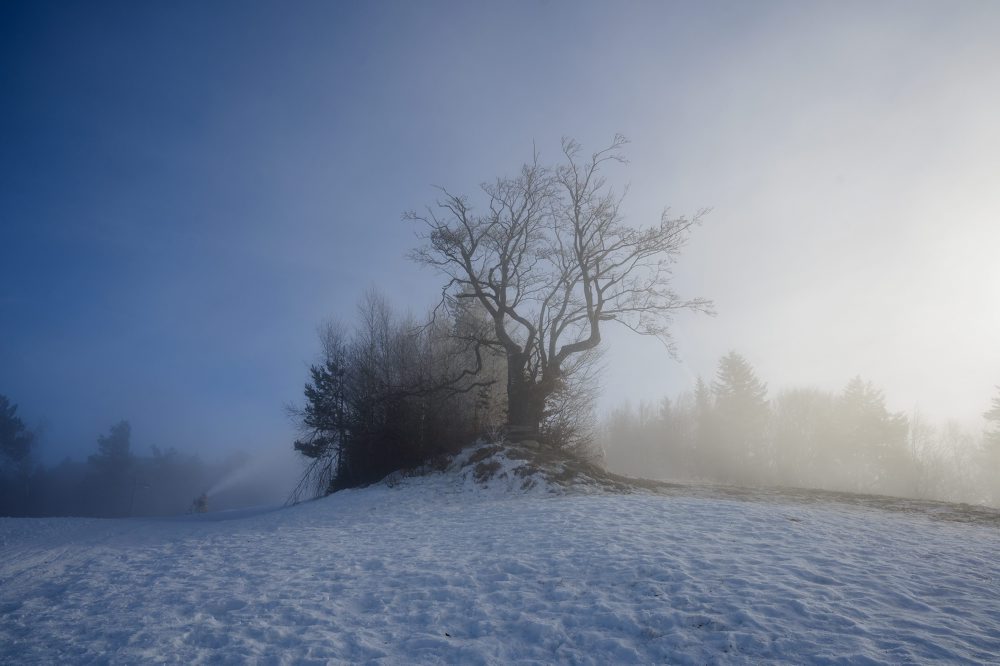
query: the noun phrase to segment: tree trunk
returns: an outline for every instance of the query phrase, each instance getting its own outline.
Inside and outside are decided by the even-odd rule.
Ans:
[[[523,379],[508,381],[508,402],[507,435],[512,441],[537,440],[545,404],[545,395],[533,382]]]
[[[530,439],[538,440],[538,431],[542,421],[542,413],[545,409],[545,399],[531,382],[520,382],[507,387],[507,434],[514,442]]]
[[[559,371],[551,367],[548,375],[537,382],[525,377],[522,368],[509,365],[507,391],[508,401],[507,436],[513,441],[538,440],[541,422],[543,418],[547,399],[556,388]]]

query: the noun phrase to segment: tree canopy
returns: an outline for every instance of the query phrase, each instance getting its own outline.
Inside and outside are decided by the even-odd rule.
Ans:
[[[692,217],[673,217],[665,210],[656,226],[641,229],[625,224],[621,208],[625,192],[616,192],[602,172],[610,165],[623,164],[626,139],[618,134],[609,146],[586,157],[576,140],[563,139],[561,163],[542,165],[537,152],[515,177],[502,177],[482,185],[480,201],[441,188],[441,198],[422,213],[410,212],[404,217],[422,224],[424,245],[412,253],[413,258],[438,270],[446,278],[441,297],[445,305],[471,299],[483,308],[491,325],[478,342],[503,352],[507,360],[508,425],[513,432],[536,436],[547,402],[571,373],[574,356],[591,351],[601,343],[603,325],[614,322],[640,334],[654,336],[673,349],[670,327],[674,314],[683,310],[709,312],[712,304],[706,298],[683,299],[671,288],[672,268],[693,229],[706,211],[700,211]]]

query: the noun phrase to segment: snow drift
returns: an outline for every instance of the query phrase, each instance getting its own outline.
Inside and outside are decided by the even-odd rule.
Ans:
[[[285,509],[159,519],[1,519],[0,529],[0,662],[182,663],[263,661],[269,663],[377,662],[382,663],[822,663],[999,662],[1000,652],[1000,534],[996,514],[924,510],[887,511],[869,502],[664,487],[643,489],[551,459],[538,450],[477,448],[467,452],[443,471],[418,477],[398,475],[381,484]]]

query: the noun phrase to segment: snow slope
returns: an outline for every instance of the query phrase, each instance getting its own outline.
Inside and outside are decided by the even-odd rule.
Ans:
[[[539,483],[524,492],[503,472],[484,490],[466,473],[452,472],[396,481],[281,510],[188,516],[170,520],[0,519],[0,663],[325,663],[329,662],[430,663],[860,663],[1000,663],[1000,532],[995,521],[955,522],[922,511],[890,512],[854,504],[643,491],[567,493]]]

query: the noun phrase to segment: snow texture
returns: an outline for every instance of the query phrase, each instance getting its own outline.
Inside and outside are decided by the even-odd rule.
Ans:
[[[467,459],[442,474],[404,478],[288,508],[157,519],[0,519],[0,663],[464,663],[664,663],[677,664],[1000,663],[1000,531],[991,517],[943,521],[932,510],[888,511],[860,502],[810,501],[774,496],[730,496],[723,493],[568,491],[525,469],[518,459],[495,455],[487,476]]]

